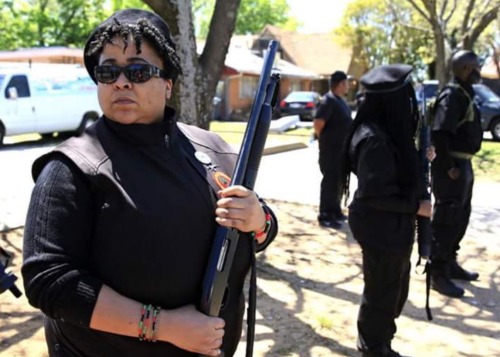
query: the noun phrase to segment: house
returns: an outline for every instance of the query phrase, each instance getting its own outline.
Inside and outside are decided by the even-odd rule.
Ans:
[[[214,116],[220,119],[247,119],[250,111],[263,63],[263,58],[249,49],[255,39],[251,36],[235,36],[229,48],[221,77],[217,87],[216,95],[218,102],[214,111]],[[73,63],[83,65],[83,50],[63,47],[47,47],[9,51],[0,51],[0,61],[15,62]],[[279,57],[275,62],[275,71],[279,73],[281,78],[278,99],[283,98],[292,90],[315,90],[315,85],[322,77],[312,70],[302,68]],[[198,42],[198,49],[203,48],[203,42]]]
[[[226,57],[225,64],[216,92],[216,96],[221,99],[216,117],[223,119],[243,119],[248,117],[257,87],[259,78],[263,65],[263,57],[257,55],[247,48],[234,45],[230,47]],[[307,70],[294,65],[282,59],[277,59],[274,64],[273,73],[280,73],[280,90],[278,94],[278,100],[285,97],[289,92],[289,88],[295,88],[298,90],[311,90],[313,82],[320,78],[316,73]]]
[[[352,101],[358,86],[358,79],[367,71],[367,66],[357,62],[351,49],[342,46],[337,42],[334,33],[321,33],[307,34],[297,33],[281,29],[272,25],[267,25],[258,37],[254,42],[252,49],[256,51],[261,51],[266,48],[269,40],[276,40],[280,42],[280,52],[281,58],[288,61],[297,66],[311,71],[318,74],[319,78],[312,83],[312,90],[324,93],[329,90],[328,80],[331,74],[336,70],[342,70],[350,76],[351,80],[351,89],[349,97]],[[291,86],[288,91],[297,90],[297,88]]]
[[[0,62],[17,62],[54,63],[75,64],[79,64],[83,66],[83,49],[63,47],[56,46],[54,47],[41,47],[37,48],[21,49],[13,51],[0,51]]]

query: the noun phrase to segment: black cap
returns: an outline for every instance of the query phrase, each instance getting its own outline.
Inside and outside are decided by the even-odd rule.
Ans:
[[[148,37],[148,40],[153,41],[160,47],[165,47],[163,58],[165,65],[174,66],[176,71],[173,80],[181,70],[178,57],[175,51],[175,45],[172,39],[169,27],[165,21],[157,14],[149,11],[138,9],[124,9],[114,13],[95,28],[87,40],[84,50],[84,61],[86,69],[93,80],[97,83],[94,74],[94,67],[98,64],[100,51],[97,53],[89,53],[92,42],[96,40],[100,32],[114,25],[120,26],[129,25],[136,25],[142,21],[146,21],[151,26],[157,30],[164,45],[152,38]],[[162,35],[165,41],[161,38]]]
[[[403,87],[410,82],[410,74],[412,71],[412,66],[404,64],[396,64],[392,65],[382,65],[371,70],[361,77],[360,81],[364,88],[364,91],[368,93],[383,93],[395,91]]]
[[[345,72],[341,71],[336,71],[330,75],[330,85],[349,79]]]

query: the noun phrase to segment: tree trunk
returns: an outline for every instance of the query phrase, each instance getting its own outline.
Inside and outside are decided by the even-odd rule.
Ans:
[[[183,122],[196,125],[205,129],[209,127],[213,103],[213,99],[218,81],[221,75],[230,41],[234,30],[240,0],[217,0],[211,22],[206,44],[200,57],[198,58],[196,48],[196,42],[194,31],[191,0],[142,0],[147,4],[167,22],[169,26],[176,45],[176,49],[181,61],[183,73],[176,84],[171,104],[178,112],[179,120]]]
[[[445,36],[442,30],[436,22],[434,30],[436,53],[436,67],[435,69],[436,79],[438,79],[440,88],[444,86],[450,79],[449,68],[448,64],[449,60],[446,49],[446,41]]]

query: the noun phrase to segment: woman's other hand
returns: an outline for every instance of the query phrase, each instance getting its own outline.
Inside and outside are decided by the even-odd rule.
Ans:
[[[193,305],[189,305],[183,307],[171,310],[163,310],[160,316],[159,327],[164,336],[159,336],[160,339],[171,343],[182,349],[192,352],[209,356],[218,356],[221,352],[225,324],[224,320],[218,317],[210,317],[196,310]]]

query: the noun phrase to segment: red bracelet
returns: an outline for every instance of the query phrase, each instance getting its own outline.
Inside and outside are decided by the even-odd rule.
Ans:
[[[265,226],[262,231],[256,232],[252,232],[252,234],[255,239],[259,239],[263,237],[269,232],[271,224],[272,217],[270,213],[266,212],[265,219],[266,219]]]
[[[145,340],[147,331],[147,320],[146,316],[148,309],[148,305],[144,303],[141,309],[141,317],[139,322],[138,331],[138,336],[141,341]]]

